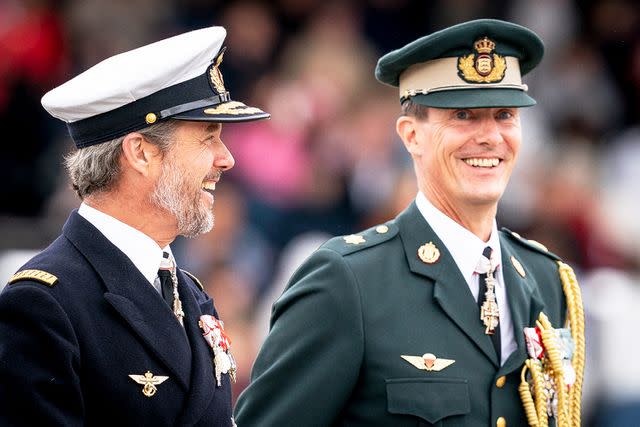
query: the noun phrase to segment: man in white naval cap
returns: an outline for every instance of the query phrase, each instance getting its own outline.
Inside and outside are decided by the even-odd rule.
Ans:
[[[41,103],[49,113],[65,122],[78,149],[65,160],[73,186],[83,203],[70,216],[59,238],[15,273],[0,298],[0,425],[22,426],[129,425],[185,425],[232,426],[231,384],[236,374],[229,339],[211,301],[196,278],[176,267],[169,244],[179,235],[192,237],[209,231],[213,225],[213,193],[223,172],[234,166],[234,159],[221,139],[221,124],[269,118],[262,110],[231,100],[220,71],[226,30],[218,26],[185,33],[109,58],[46,94]]]

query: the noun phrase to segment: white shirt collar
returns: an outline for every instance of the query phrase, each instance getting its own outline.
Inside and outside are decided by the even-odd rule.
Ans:
[[[132,227],[90,206],[83,202],[78,209],[78,213],[98,229],[106,238],[126,255],[149,282],[153,285],[159,269],[163,251],[171,253],[171,249],[168,245],[164,248],[160,248],[156,242],[147,235]]]
[[[474,234],[459,224],[439,210],[430,202],[422,192],[418,192],[416,199],[416,204],[419,210],[436,234],[442,241],[452,256],[462,274],[469,285],[471,286],[474,272],[479,261],[483,251],[486,246],[491,246],[493,253],[492,258],[500,263],[501,255],[499,236],[495,219],[489,241],[485,242]]]

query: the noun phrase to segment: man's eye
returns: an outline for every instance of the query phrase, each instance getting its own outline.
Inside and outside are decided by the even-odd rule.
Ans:
[[[513,113],[511,111],[507,110],[503,110],[498,113],[498,119],[504,120],[509,119],[513,117]]]
[[[469,119],[470,117],[470,113],[467,111],[461,110],[463,111],[457,111],[455,114],[456,119],[463,120]]]

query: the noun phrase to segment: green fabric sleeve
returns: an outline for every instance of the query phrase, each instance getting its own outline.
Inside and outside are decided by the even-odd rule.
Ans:
[[[240,397],[235,411],[237,424],[242,427],[263,426],[329,426],[337,418],[348,399],[357,381],[363,354],[363,327],[361,305],[357,282],[348,265],[340,254],[328,249],[320,249],[309,258],[293,276],[287,288],[273,307],[270,332],[259,353],[252,372],[252,382]]]

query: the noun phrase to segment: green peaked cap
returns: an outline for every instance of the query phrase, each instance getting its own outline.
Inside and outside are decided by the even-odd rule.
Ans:
[[[542,58],[544,50],[543,42],[533,31],[513,23],[492,19],[480,19],[452,26],[420,38],[379,58],[374,74],[380,82],[400,88],[400,100],[410,98],[415,102],[429,107],[445,108],[527,107],[537,103],[526,93],[527,87],[519,79],[536,67]]]

